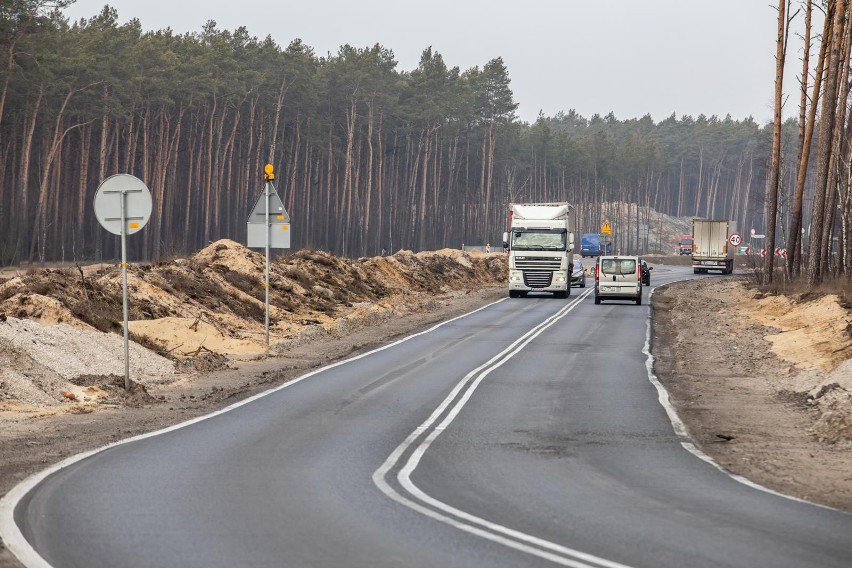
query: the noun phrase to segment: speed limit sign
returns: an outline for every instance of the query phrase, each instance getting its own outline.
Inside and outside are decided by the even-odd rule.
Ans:
[[[743,239],[741,234],[734,232],[736,233],[732,233],[729,237],[729,242],[732,246],[736,247],[740,245],[741,244]]]

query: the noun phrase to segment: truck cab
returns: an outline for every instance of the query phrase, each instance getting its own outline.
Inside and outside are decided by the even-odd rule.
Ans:
[[[510,231],[504,234],[504,245],[509,251],[509,297],[525,296],[530,292],[548,292],[559,298],[567,298],[570,294],[570,283],[573,260],[572,255],[574,244],[574,238],[569,225],[569,216],[570,205],[566,203],[550,203],[546,204],[513,204],[510,210]]]

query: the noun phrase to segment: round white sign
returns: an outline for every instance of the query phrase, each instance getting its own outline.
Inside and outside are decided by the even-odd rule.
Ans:
[[[152,209],[152,200],[150,191],[141,179],[129,174],[116,174],[103,181],[96,191],[94,199],[94,207],[96,217],[103,228],[116,235],[130,235],[142,229],[149,220]],[[124,224],[122,227],[122,199],[124,203]]]

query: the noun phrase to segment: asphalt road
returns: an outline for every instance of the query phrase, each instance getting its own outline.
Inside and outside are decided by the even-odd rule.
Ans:
[[[567,301],[544,296],[505,300],[378,350],[320,370],[282,388],[190,425],[111,447],[47,475],[36,487],[15,489],[14,528],[4,521],[3,536],[27,566],[82,567],[232,567],[236,566],[353,567],[508,567],[561,565],[579,567],[847,567],[852,565],[852,515],[782,497],[738,481],[690,451],[676,432],[648,369],[649,288],[642,307],[626,301],[594,305],[590,287],[574,290]],[[652,284],[693,277],[689,267],[652,271]]]

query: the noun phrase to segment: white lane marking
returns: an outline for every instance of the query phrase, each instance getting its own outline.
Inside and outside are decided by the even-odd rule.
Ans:
[[[716,462],[692,443],[688,430],[672,404],[667,390],[658,379],[653,370],[655,359],[650,350],[651,336],[651,326],[652,320],[649,313],[646,331],[646,338],[642,353],[646,355],[646,368],[649,380],[658,391],[658,400],[666,412],[676,434],[680,439],[680,443],[685,449],[698,458],[707,463],[734,480],[747,486],[782,498],[850,515],[852,513],[821,504],[784,494],[761,485],[728,470]],[[663,284],[652,289],[649,295],[648,304],[651,305],[651,297],[657,288],[680,282],[691,280],[690,279],[677,280]]]
[[[54,568],[39,555],[24,537],[14,519],[14,509],[22,498],[34,487],[51,474],[93,455],[117,446],[170,432],[206,420],[237,408],[302,381],[327,370],[355,361],[405,342],[416,337],[427,334],[443,326],[486,309],[506,300],[505,297],[479,308],[439,323],[425,330],[405,337],[391,343],[361,354],[314,370],[291,381],[252,396],[212,413],[194,418],[169,427],[118,441],[96,449],[71,456],[23,480],[0,499],[0,536],[6,546],[21,563],[28,568]]]
[[[459,529],[532,555],[572,568],[628,568],[624,565],[595,556],[486,520],[451,506],[430,496],[418,488],[409,477],[430,445],[456,417],[469,400],[478,386],[486,376],[509,360],[545,330],[564,317],[594,290],[590,290],[516,340],[508,347],[466,375],[434,411],[427,420],[414,430],[373,474],[373,481],[382,492],[392,499],[420,513]],[[397,476],[400,485],[414,498],[447,514],[440,513],[400,494],[386,480],[387,475],[400,461],[405,452],[415,444],[424,432],[430,433],[418,444]],[[445,418],[435,428],[431,427],[454,401],[464,387],[468,388],[451,409]]]

